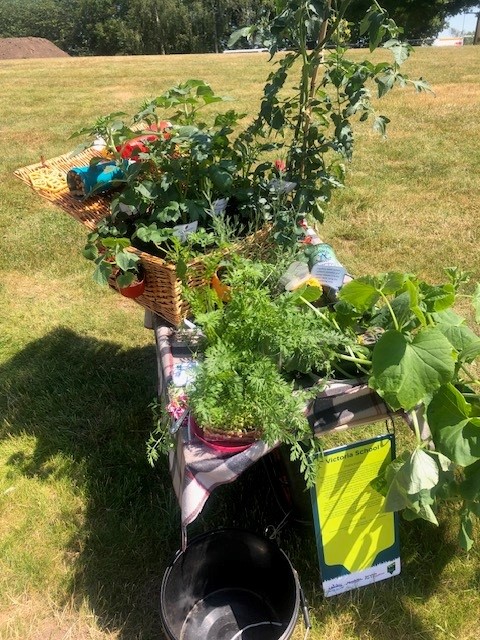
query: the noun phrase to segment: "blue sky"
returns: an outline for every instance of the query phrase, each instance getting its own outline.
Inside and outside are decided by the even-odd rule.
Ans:
[[[449,26],[443,31],[438,35],[443,36],[450,36],[450,28],[454,28],[460,32],[463,30],[463,32],[471,32],[475,30],[477,18],[474,13],[460,14],[449,19]],[[473,7],[470,11],[474,12],[480,9],[480,7]]]

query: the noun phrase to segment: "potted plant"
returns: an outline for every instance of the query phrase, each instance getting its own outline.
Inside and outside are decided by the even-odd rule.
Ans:
[[[131,246],[128,238],[120,237],[116,238],[110,237],[102,238],[97,231],[90,234],[84,250],[84,256],[95,263],[94,279],[98,284],[105,285],[109,284],[115,288],[125,297],[136,298],[143,294],[145,287],[145,278],[140,259],[137,255],[127,250]]]
[[[260,213],[259,194],[265,186],[264,177],[265,171],[258,170],[258,145],[242,146],[232,134],[243,116],[231,109],[213,116],[213,122],[206,123],[201,116],[201,110],[207,106],[224,102],[228,99],[217,95],[206,82],[199,80],[187,80],[142,105],[128,122],[124,114],[114,113],[99,119],[92,127],[79,130],[73,135],[88,134],[90,138],[103,137],[108,151],[122,169],[125,177],[122,190],[112,201],[110,223],[113,227],[124,221],[125,213],[129,215],[130,228],[129,233],[133,244],[149,245],[155,252],[155,245],[163,243],[166,231],[180,227],[184,236],[200,228],[210,230],[213,226],[213,218],[223,215],[235,220],[237,237],[257,224]]]

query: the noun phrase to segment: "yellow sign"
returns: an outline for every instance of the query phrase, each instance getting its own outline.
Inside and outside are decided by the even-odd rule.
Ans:
[[[384,511],[385,498],[371,486],[371,482],[380,475],[385,467],[393,459],[393,436],[385,435],[379,437],[327,451],[318,460],[317,475],[312,497],[318,552],[325,595],[332,595],[396,575],[400,572],[397,524],[396,514]]]

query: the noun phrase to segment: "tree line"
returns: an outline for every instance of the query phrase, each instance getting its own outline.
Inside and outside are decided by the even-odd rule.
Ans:
[[[219,52],[227,48],[228,36],[238,28],[270,19],[280,0],[0,0],[0,37],[44,37],[72,55],[82,56],[95,55],[134,55]],[[479,3],[465,0],[379,0],[381,4],[398,24],[404,27],[406,39],[414,40],[436,36],[442,29],[448,17],[473,7]],[[359,36],[356,26],[374,0],[353,0],[345,17],[352,23],[352,42]]]

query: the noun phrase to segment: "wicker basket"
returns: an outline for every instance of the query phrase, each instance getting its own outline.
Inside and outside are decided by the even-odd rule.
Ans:
[[[177,276],[175,264],[131,247],[128,249],[140,257],[145,279],[145,290],[143,294],[135,299],[137,303],[162,317],[175,326],[179,325],[188,314],[189,308],[182,296],[182,285]],[[234,252],[247,257],[252,255],[268,251],[270,230],[266,227],[235,243],[224,255]],[[192,289],[206,284],[205,275],[205,266],[200,256],[188,263],[186,276],[187,286]],[[109,284],[114,290],[118,290],[116,284],[114,276],[110,276]]]
[[[79,154],[67,154],[16,170],[15,175],[31,186],[38,194],[51,202],[80,222],[91,231],[95,229],[99,221],[110,213],[110,198],[105,195],[93,196],[83,200],[71,195],[66,182],[66,175],[72,167],[87,166],[92,158],[102,156],[91,148]],[[134,300],[141,306],[159,315],[173,325],[178,326],[188,313],[188,306],[183,299],[181,282],[177,277],[175,265],[155,256],[132,247],[130,250],[140,257],[145,277],[145,292]],[[248,256],[268,249],[269,230],[265,228],[236,243],[230,250]],[[193,288],[205,284],[204,266],[200,257],[188,263],[187,278],[188,287]],[[64,185],[53,189],[43,187],[52,176],[51,184],[55,183],[55,179],[64,175]],[[109,283],[112,289],[118,291],[114,277],[110,277]],[[46,180],[37,181],[38,176]]]

